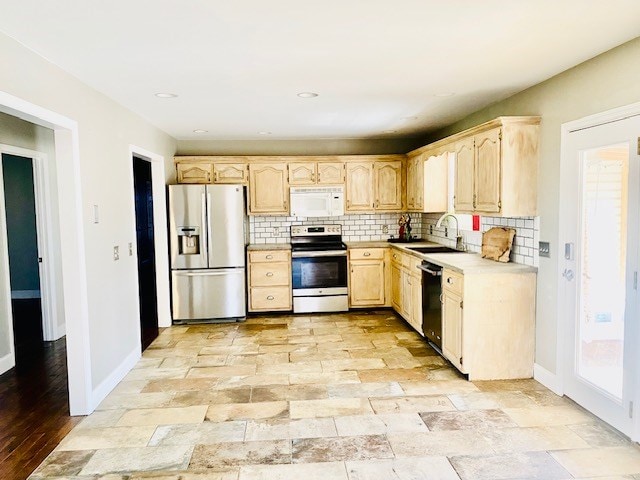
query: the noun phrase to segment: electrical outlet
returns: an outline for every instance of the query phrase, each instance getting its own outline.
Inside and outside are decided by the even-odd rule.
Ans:
[[[448,237],[448,227],[445,226],[444,229],[444,233],[445,237]]]
[[[276,226],[276,227],[273,228],[273,235],[277,237],[278,236],[280,236],[280,228]]]
[[[541,257],[545,257],[550,258],[550,243],[548,242],[544,242],[540,241],[539,244],[539,256]]]
[[[429,226],[429,234],[432,235],[433,235],[433,226],[431,223]]]
[[[133,256],[133,243],[131,242],[129,242],[128,245],[129,256]]]
[[[120,260],[118,259],[120,258],[119,251],[119,246],[114,246],[113,251],[113,255],[114,261]]]
[[[384,234],[388,234],[389,232],[389,226],[387,225],[383,225],[382,229],[382,233]]]

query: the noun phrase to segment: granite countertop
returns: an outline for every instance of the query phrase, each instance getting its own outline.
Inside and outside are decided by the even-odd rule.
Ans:
[[[413,247],[439,247],[443,245],[432,242],[393,243],[385,241],[374,241],[370,242],[347,242],[348,248],[372,248],[391,247],[401,251],[441,266],[464,274],[475,273],[537,273],[537,267],[520,264],[510,262],[506,263],[497,262],[492,260],[484,259],[477,253],[421,253],[410,250]]]
[[[273,250],[291,250],[291,245],[288,243],[270,243],[266,244],[249,244],[247,247],[247,251]]]

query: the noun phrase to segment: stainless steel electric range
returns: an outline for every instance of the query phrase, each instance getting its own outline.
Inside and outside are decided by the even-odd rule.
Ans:
[[[342,230],[341,225],[311,225],[307,226],[291,226],[292,265],[293,309],[294,313],[315,312],[340,312],[348,310],[347,248],[342,239]]]

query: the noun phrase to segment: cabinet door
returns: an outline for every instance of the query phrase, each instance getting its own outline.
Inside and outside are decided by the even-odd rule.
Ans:
[[[417,188],[418,184],[416,176],[416,167],[418,163],[418,159],[420,156],[416,157],[410,158],[407,161],[407,168],[406,173],[407,177],[406,200],[408,210],[414,210],[418,209],[420,205],[417,200]]]
[[[411,276],[406,270],[402,270],[402,279],[403,283],[402,290],[402,297],[401,312],[403,317],[411,323],[412,319],[413,310],[412,305],[412,281]]]
[[[372,211],[374,206],[373,203],[373,164],[370,162],[354,162],[346,164],[346,211]]]
[[[403,203],[402,198],[402,161],[394,161],[392,162],[376,162],[374,165],[375,191],[375,210],[402,210]]]
[[[500,187],[501,165],[501,129],[497,128],[474,136],[476,165],[475,172],[475,210],[483,212],[500,212]]]
[[[176,165],[177,179],[178,183],[191,184],[207,184],[212,182],[212,164],[207,163],[193,164],[182,163]]]
[[[214,183],[219,184],[245,184],[248,180],[248,169],[247,164],[239,163],[233,164],[213,164],[214,179]]]
[[[288,164],[289,174],[289,181],[290,185],[312,185],[316,183],[316,162],[299,163],[293,162]]]
[[[391,300],[392,306],[398,313],[402,313],[402,297],[403,285],[402,270],[400,266],[392,262],[391,271]]]
[[[442,313],[443,317],[442,351],[445,357],[455,366],[460,370],[464,372],[462,365],[463,361],[462,346],[462,317],[463,313],[462,306],[462,297],[459,295],[448,290],[443,290],[443,309]]]
[[[411,304],[412,310],[411,315],[412,319],[411,323],[415,330],[423,336],[424,336],[422,325],[422,279],[421,275],[410,275],[411,281]]]
[[[419,168],[423,176],[420,180],[420,189],[424,194],[424,198],[420,200],[423,207],[422,211],[428,213],[433,213],[446,212],[448,209],[448,190],[449,153],[445,152],[438,156],[430,156]]]
[[[377,306],[381,306],[385,304],[385,295],[384,260],[360,260],[351,262],[349,287],[350,295],[350,305],[356,307]]]
[[[345,180],[345,167],[343,163],[339,162],[322,162],[317,164],[317,183],[323,185],[335,185],[344,184]]]
[[[463,140],[456,144],[455,155],[455,177],[454,210],[457,212],[470,212],[474,210],[474,180],[475,176],[474,169],[474,147],[473,138],[469,138]]]
[[[250,194],[250,214],[287,214],[289,206],[288,204],[289,190],[287,180],[287,165],[283,163],[274,163],[272,164],[250,164],[249,168],[250,180],[249,186]]]

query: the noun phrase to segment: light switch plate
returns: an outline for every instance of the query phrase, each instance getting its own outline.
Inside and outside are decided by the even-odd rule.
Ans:
[[[133,256],[133,243],[131,242],[129,242],[128,245],[129,256]]]
[[[113,255],[114,261],[115,261],[119,260],[120,256],[119,255],[119,246],[114,246],[113,251]]]
[[[539,244],[539,256],[541,257],[545,257],[550,258],[550,243],[548,242],[544,242],[540,241]]]

